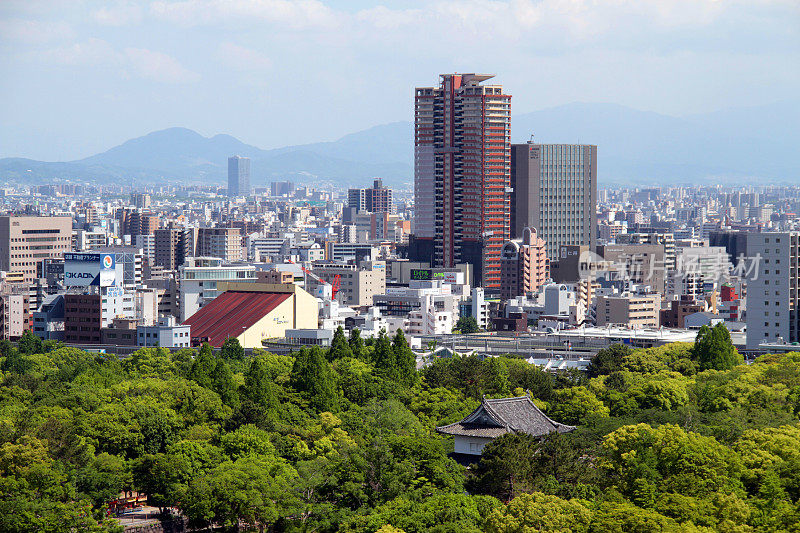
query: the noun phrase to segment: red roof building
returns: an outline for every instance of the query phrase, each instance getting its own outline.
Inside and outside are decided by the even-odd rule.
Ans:
[[[293,285],[261,284],[242,284],[230,283],[225,291],[186,320],[183,324],[191,326],[193,345],[206,342],[216,347],[220,346],[229,338],[237,338],[245,348],[261,347],[263,339],[284,337],[287,329],[318,328],[318,306],[315,298],[300,288]],[[224,284],[220,282],[221,290]]]

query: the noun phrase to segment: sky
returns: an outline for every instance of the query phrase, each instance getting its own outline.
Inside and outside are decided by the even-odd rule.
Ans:
[[[0,157],[24,157],[52,161],[78,159],[105,150],[128,139],[173,126],[188,127],[208,136],[223,132],[262,148],[329,140],[382,123],[413,119],[413,87],[437,85],[440,72],[491,72],[512,96],[512,111],[517,114],[574,102],[607,102],[677,116],[794,100],[800,95],[800,0],[439,0],[394,2],[303,0],[154,0],[150,1],[0,0]]]

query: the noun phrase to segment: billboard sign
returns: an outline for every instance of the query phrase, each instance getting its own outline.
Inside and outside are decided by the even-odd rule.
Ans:
[[[111,253],[65,253],[64,258],[64,281],[66,286],[89,286],[93,285],[105,287],[114,285],[117,279],[115,254]]]

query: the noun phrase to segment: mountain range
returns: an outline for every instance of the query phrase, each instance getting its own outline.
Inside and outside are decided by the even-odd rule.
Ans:
[[[737,184],[770,183],[797,184],[800,180],[800,161],[796,156],[795,142],[800,132],[800,102],[784,102],[764,106],[728,109],[711,113],[677,117],[637,110],[615,104],[577,103],[512,116],[512,138],[513,142],[582,143],[598,145],[598,180],[600,185],[639,185],[713,183]],[[19,158],[0,159],[0,181],[38,183],[61,179],[105,183],[124,181],[135,183],[164,182],[225,183],[228,156],[236,154],[251,158],[251,184],[257,187],[279,179],[292,179],[298,182],[332,182],[343,186],[362,185],[377,177],[396,187],[413,183],[413,123],[395,122],[352,133],[332,142],[323,142],[264,150],[224,134],[206,137],[186,128],[169,128],[132,139],[107,151],[80,160],[64,162],[45,162]]]

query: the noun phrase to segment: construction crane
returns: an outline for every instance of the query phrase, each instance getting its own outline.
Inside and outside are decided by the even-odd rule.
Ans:
[[[301,269],[305,275],[309,276],[320,285],[331,285],[331,295],[332,299],[336,299],[337,293],[339,292],[341,275],[337,274],[335,275],[332,282],[328,282],[304,267],[302,264],[295,263],[291,258],[287,261],[293,264],[297,264]]]

